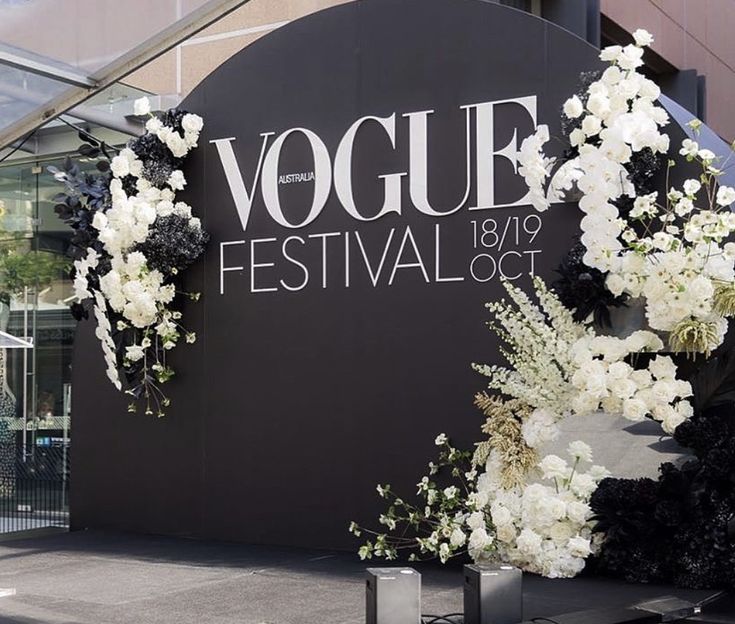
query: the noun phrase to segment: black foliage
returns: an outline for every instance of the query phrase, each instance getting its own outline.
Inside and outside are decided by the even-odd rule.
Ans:
[[[728,331],[724,342],[712,355],[689,379],[693,389],[693,405],[695,412],[699,413],[710,407],[729,402],[735,402],[735,332]]]
[[[190,225],[188,219],[175,213],[157,219],[150,231],[147,240],[136,248],[146,256],[149,268],[158,270],[167,275],[173,274],[174,270],[179,271],[187,267],[201,255],[210,236],[202,228]]]
[[[73,232],[67,252],[70,257],[76,260],[84,256],[90,246],[101,252],[101,245],[97,239],[96,230],[91,226],[95,211],[105,211],[110,204],[109,182],[112,175],[108,172],[93,173],[81,171],[78,164],[73,162],[68,156],[60,169],[52,166],[47,168],[56,178],[65,184],[66,190],[58,194],[53,198],[56,203],[55,212],[64,222],[72,228]]]
[[[636,195],[643,195],[651,193],[655,190],[655,177],[662,167],[663,159],[661,155],[655,154],[648,148],[644,148],[643,150],[633,153],[629,162],[624,165],[628,173],[630,181],[634,184]],[[634,204],[634,198],[624,195],[613,202],[618,209],[622,218],[627,219],[628,215]]]
[[[624,306],[628,295],[616,296],[606,289],[605,284],[607,274],[585,265],[583,259],[585,248],[581,242],[577,242],[567,254],[556,271],[560,277],[552,283],[551,287],[566,307],[574,310],[574,318],[581,323],[592,314],[595,324],[601,327],[606,327],[610,325],[610,317],[609,308]]]
[[[728,401],[703,410],[678,427],[674,435],[677,442],[691,450],[693,457],[680,466],[667,463],[662,465],[659,480],[606,479],[602,482],[590,501],[598,523],[597,530],[606,532],[605,542],[594,562],[596,571],[638,582],[666,582],[689,588],[735,588],[735,403]]]

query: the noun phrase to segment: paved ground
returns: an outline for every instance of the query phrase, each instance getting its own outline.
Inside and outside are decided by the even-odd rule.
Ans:
[[[285,549],[101,532],[79,532],[0,543],[0,623],[30,624],[355,624],[364,622],[364,564],[355,557],[342,553]],[[640,587],[594,579],[550,581],[526,575],[524,609],[527,618],[607,606],[621,606],[671,593],[671,589],[647,586]],[[446,614],[462,611],[461,569],[422,566],[424,613]],[[700,599],[709,593],[690,592],[689,597]]]

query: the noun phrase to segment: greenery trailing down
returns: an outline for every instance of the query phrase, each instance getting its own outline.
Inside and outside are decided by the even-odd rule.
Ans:
[[[389,503],[387,511],[379,517],[379,523],[387,528],[385,532],[371,530],[352,522],[349,529],[354,536],[360,537],[364,534],[371,536],[359,549],[361,559],[370,559],[374,556],[391,560],[397,559],[403,552],[408,552],[410,561],[437,559],[445,562],[454,557],[470,552],[475,556],[491,556],[495,548],[486,527],[492,523],[489,513],[480,511],[484,506],[482,495],[478,493],[474,482],[477,476],[477,469],[472,463],[472,453],[453,448],[445,434],[440,434],[435,442],[440,449],[438,463],[429,462],[429,473],[417,483],[418,503],[413,504],[393,492],[390,485],[377,485],[378,494]],[[439,480],[447,481],[440,485]]]

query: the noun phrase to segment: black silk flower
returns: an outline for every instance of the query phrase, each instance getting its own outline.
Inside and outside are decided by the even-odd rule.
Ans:
[[[682,587],[702,589],[735,588],[735,402],[726,402],[706,409],[678,427],[674,436],[679,443],[689,448],[694,457],[678,466],[668,463],[662,465],[658,481],[647,479],[605,479],[592,497],[591,505],[598,521],[598,530],[606,532],[606,538],[594,564],[598,572],[638,582],[670,582]]]
[[[604,286],[607,274],[585,265],[583,261],[583,257],[586,250],[582,242],[577,242],[568,253],[557,270],[560,277],[552,283],[551,287],[565,307],[574,310],[574,319],[579,322],[584,322],[591,314],[597,327],[605,327],[610,326],[610,317],[609,308],[624,306],[627,296],[615,296]]]

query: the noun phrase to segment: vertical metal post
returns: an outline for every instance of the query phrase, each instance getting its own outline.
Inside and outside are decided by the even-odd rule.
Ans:
[[[22,442],[23,448],[22,453],[23,463],[25,463],[27,456],[27,437],[28,415],[28,349],[23,349],[23,411],[23,421]],[[23,329],[23,338],[27,341],[29,336],[28,327],[28,288],[24,287]]]

